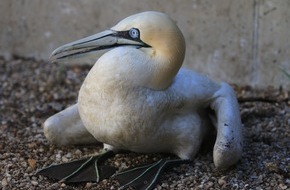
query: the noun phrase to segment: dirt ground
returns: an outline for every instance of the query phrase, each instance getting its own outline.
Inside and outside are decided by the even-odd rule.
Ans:
[[[78,67],[76,66],[68,67],[30,60],[16,58],[8,62],[0,58],[0,172],[0,188],[5,189],[118,189],[118,183],[110,179],[104,180],[99,183],[84,183],[73,185],[57,182],[35,174],[37,170],[54,163],[60,163],[84,157],[95,153],[103,146],[99,145],[60,147],[52,146],[44,137],[41,125],[46,118],[74,103],[81,84],[89,69],[87,66]],[[162,177],[156,188],[161,189],[290,189],[290,102],[289,98],[290,92],[282,89],[276,90],[270,88],[266,90],[260,91],[247,87],[235,87],[240,104],[242,121],[244,125],[245,146],[243,156],[240,162],[235,166],[226,171],[217,171],[213,165],[212,156],[212,150],[201,151],[191,164],[185,164],[167,171]],[[112,165],[127,167],[149,162],[170,155],[152,154],[148,155],[132,153],[121,153],[109,161]]]

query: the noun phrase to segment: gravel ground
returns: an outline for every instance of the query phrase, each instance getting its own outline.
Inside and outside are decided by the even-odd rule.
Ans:
[[[104,180],[98,184],[94,183],[84,183],[73,185],[57,182],[35,174],[37,170],[53,163],[61,163],[91,155],[101,149],[101,145],[58,147],[51,145],[44,137],[41,125],[46,118],[72,104],[76,101],[77,93],[84,78],[89,70],[88,66],[77,67],[77,66],[68,67],[25,59],[15,58],[14,60],[7,62],[0,58],[0,112],[0,188],[5,189],[118,189],[118,183],[112,180]],[[233,168],[222,172],[215,169],[212,159],[212,146],[203,149],[191,164],[185,164],[167,171],[162,177],[155,189],[290,189],[290,108],[289,91],[269,89],[262,91],[258,91],[248,87],[235,87],[239,97],[242,119],[244,126],[245,142],[244,153],[241,161]],[[108,161],[111,164],[124,168],[149,162],[164,157],[170,157],[170,155],[152,154],[148,155],[132,153],[123,153]]]

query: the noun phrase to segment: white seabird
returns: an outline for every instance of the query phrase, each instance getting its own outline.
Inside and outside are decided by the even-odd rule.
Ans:
[[[45,121],[44,126],[45,136],[53,143],[59,145],[91,143],[97,141],[104,143],[105,149],[116,151],[121,150],[128,150],[136,152],[149,153],[161,152],[176,154],[181,160],[193,159],[197,153],[204,138],[212,129],[218,131],[213,153],[214,163],[217,168],[224,169],[234,164],[241,158],[242,150],[242,129],[238,103],[234,91],[228,84],[215,82],[202,75],[181,67],[184,59],[185,51],[185,41],[181,32],[173,20],[163,13],[155,12],[143,12],[126,18],[110,29],[100,33],[65,45],[58,48],[51,55],[52,62],[68,62],[76,58],[81,59],[90,56],[97,60],[88,74],[80,90],[77,104],[70,107],[63,111],[52,116]],[[58,177],[67,179],[73,175]],[[124,184],[132,185],[131,181]],[[99,52],[103,53],[99,58]]]

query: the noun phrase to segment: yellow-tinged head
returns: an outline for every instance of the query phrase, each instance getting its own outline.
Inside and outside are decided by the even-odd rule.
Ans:
[[[150,48],[145,48],[141,49],[149,56],[152,58],[152,64],[155,64],[156,70],[155,76],[152,77],[152,83],[157,83],[151,85],[157,89],[164,89],[169,85],[181,66],[183,62],[185,53],[185,41],[183,36],[180,30],[175,23],[168,15],[158,12],[149,11],[133,15],[126,18],[113,27],[111,29],[118,31],[125,31],[134,28],[138,29],[140,38],[142,41],[151,46]]]
[[[185,43],[183,35],[173,20],[165,14],[158,12],[149,11],[151,12],[145,12],[133,15],[126,18],[121,21],[111,29],[62,46],[58,48],[51,54],[51,62],[68,62],[75,58],[80,58],[89,56],[98,58],[100,51],[103,55],[105,49],[107,51],[114,48],[122,46],[129,46],[141,50],[148,58],[148,64],[152,64],[150,68],[151,76],[150,75],[151,81],[148,87],[159,90],[167,88],[171,83],[174,77],[177,73],[183,62],[185,51]]]

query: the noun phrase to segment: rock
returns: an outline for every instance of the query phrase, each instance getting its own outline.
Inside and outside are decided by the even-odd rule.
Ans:
[[[30,167],[34,170],[36,167],[36,160],[32,159],[28,159],[27,161]]]
[[[3,178],[1,182],[2,186],[4,187],[8,185],[8,182],[6,178]]]
[[[66,156],[62,156],[62,162],[68,162],[69,161],[67,157]]]
[[[89,189],[90,188],[92,187],[92,183],[91,182],[87,182],[89,183],[86,183],[85,188]]]
[[[67,153],[65,156],[67,157],[65,158],[69,158],[68,159],[72,157],[72,154],[71,153]]]
[[[78,149],[75,151],[76,156],[77,155],[82,155],[82,151]]]
[[[225,182],[224,177],[218,179],[218,183],[221,187],[222,186],[226,185],[226,180]]]
[[[268,171],[273,172],[279,172],[279,168],[277,164],[273,162],[269,162],[265,164],[266,167]]]
[[[287,189],[287,186],[284,184],[279,184],[279,187],[283,190]]]
[[[39,185],[38,184],[38,182],[33,180],[32,182],[31,180],[31,184],[35,186]]]

